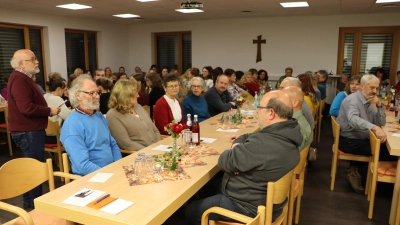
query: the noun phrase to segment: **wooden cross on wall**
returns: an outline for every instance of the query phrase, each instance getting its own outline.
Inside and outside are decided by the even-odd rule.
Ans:
[[[260,61],[262,61],[261,52],[261,44],[266,44],[266,39],[263,39],[262,41],[262,35],[258,35],[260,36],[257,36],[257,40],[254,40],[253,38],[253,44],[257,44],[257,50],[256,63]]]

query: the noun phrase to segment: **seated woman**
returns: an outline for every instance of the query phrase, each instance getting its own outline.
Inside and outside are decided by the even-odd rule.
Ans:
[[[192,80],[191,90],[191,94],[190,94],[182,101],[182,105],[183,115],[186,122],[187,120],[187,114],[191,114],[191,120],[194,121],[194,114],[198,115],[198,122],[201,122],[211,117],[208,111],[208,106],[206,101],[201,95],[204,89],[205,85],[205,83],[203,79],[199,77],[194,77]]]
[[[205,92],[210,88],[214,86],[213,80],[213,76],[212,72],[213,70],[211,66],[205,66],[202,70],[202,76],[205,82],[204,91]]]
[[[253,79],[253,75],[251,71],[247,71],[244,73],[245,79],[244,85],[247,87],[249,93],[253,96],[255,96],[255,92],[260,93],[260,85],[257,81]],[[256,72],[257,74],[257,71]]]
[[[389,77],[386,72],[385,69],[381,68],[377,68],[375,74],[375,76],[379,79],[380,83],[380,85],[387,86],[385,87],[390,87],[390,82]]]
[[[360,85],[361,77],[360,75],[355,75],[357,76],[352,76],[347,83],[343,92],[338,93],[338,94],[334,99],[330,108],[330,115],[333,116],[337,117],[339,113],[341,103],[347,96],[355,92],[359,89]]]
[[[184,119],[182,113],[182,107],[180,102],[176,98],[177,93],[178,95],[179,89],[179,84],[178,77],[174,74],[169,74],[164,77],[164,81],[163,84],[165,92],[165,95],[159,99],[156,103],[154,107],[154,112],[153,119],[154,117],[154,122],[160,133],[164,135],[169,135],[164,129],[165,125],[166,126],[174,120],[178,123],[184,124]]]
[[[165,94],[165,90],[163,88],[161,78],[159,74],[155,73],[150,73],[145,76],[145,78],[147,87],[151,88],[150,92],[149,93],[149,98],[150,114],[150,118],[153,118],[153,106],[155,105],[159,98],[160,98]]]
[[[138,92],[140,97],[138,97],[137,101],[141,106],[148,105],[149,105],[149,96],[146,92],[146,82],[144,77],[146,77],[141,73],[136,73],[138,74],[131,75],[130,79],[133,79],[139,82],[140,87],[138,90]]]
[[[238,87],[246,91],[248,91],[247,87],[244,85],[245,79],[244,72],[240,71],[237,71],[235,72],[236,76],[236,82],[235,82]]]
[[[110,93],[113,88],[114,85],[112,81],[106,78],[100,78],[95,81],[98,88],[101,92],[100,99],[100,110],[103,115],[107,113],[109,109],[108,106],[108,102],[110,97]]]
[[[268,80],[268,74],[266,70],[265,70],[262,69],[257,72],[257,81],[260,85],[260,88],[263,88],[265,92],[271,91],[270,90]]]
[[[229,68],[227,69],[225,69],[224,74],[228,76],[229,80],[229,84],[227,89],[231,96],[235,99],[239,96],[246,96],[247,94],[247,92],[236,85],[236,75],[234,70]]]
[[[141,105],[137,103],[137,99],[139,96],[138,90],[140,84],[134,80],[119,80],[115,85],[111,94],[109,102],[109,110],[106,117],[111,134],[114,138],[121,149],[130,150],[140,150],[160,140],[160,133],[151,120],[146,111]]]
[[[304,100],[308,105],[312,111],[316,110],[318,106],[318,102],[316,97],[316,93],[314,89],[310,79],[308,75],[304,74],[300,74],[297,78],[301,81],[302,85],[302,90],[304,94]]]

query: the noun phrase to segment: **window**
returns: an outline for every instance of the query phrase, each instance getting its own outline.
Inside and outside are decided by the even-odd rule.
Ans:
[[[400,33],[400,27],[372,27],[370,28],[340,28],[338,57],[337,74],[346,74],[351,75],[362,74],[375,74],[376,69],[382,67],[389,75],[392,85],[395,81],[398,58]]]
[[[85,71],[89,70],[93,73],[97,68],[98,63],[97,56],[97,39],[96,32],[91,31],[69,30],[65,30],[65,40],[67,64],[67,74],[69,75],[73,73],[76,68],[80,68]]]
[[[191,68],[192,64],[191,32],[172,32],[168,33],[155,33],[155,61],[161,71],[162,67],[167,67],[169,72],[174,68],[178,69],[179,73],[182,73],[188,69]]]
[[[44,88],[46,71],[44,69],[43,43],[42,40],[42,28],[40,27],[28,26],[22,25],[0,24],[0,90],[6,86],[6,84],[3,80],[4,76],[10,75],[13,69],[10,64],[10,60],[13,56],[14,52],[20,49],[31,49],[35,54],[39,62],[40,73],[36,75],[37,79],[36,82]]]

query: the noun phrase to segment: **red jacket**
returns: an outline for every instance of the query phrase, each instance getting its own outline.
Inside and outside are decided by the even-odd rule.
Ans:
[[[18,133],[34,131],[43,130],[47,127],[48,119],[51,110],[48,106],[41,92],[33,80],[23,73],[17,71],[13,71],[10,76],[7,86],[8,98],[9,122],[9,129],[11,133]]]
[[[173,121],[174,119],[172,112],[172,111],[164,97],[160,97],[162,98],[159,98],[155,105],[153,109],[153,117],[155,125],[158,129],[162,135],[168,135],[168,134],[164,129],[164,127]],[[182,107],[181,103],[177,100],[178,101],[181,108],[182,120],[178,123],[185,124],[184,118],[182,112]]]
[[[260,91],[260,84],[258,82],[250,81],[252,82],[244,83],[244,84],[248,89],[248,91],[253,97],[255,94],[256,91],[259,95]]]

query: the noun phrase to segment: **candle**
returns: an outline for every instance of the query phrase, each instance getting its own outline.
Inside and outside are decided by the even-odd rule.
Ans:
[[[190,146],[189,149],[188,153],[192,153],[194,150],[194,146]]]

